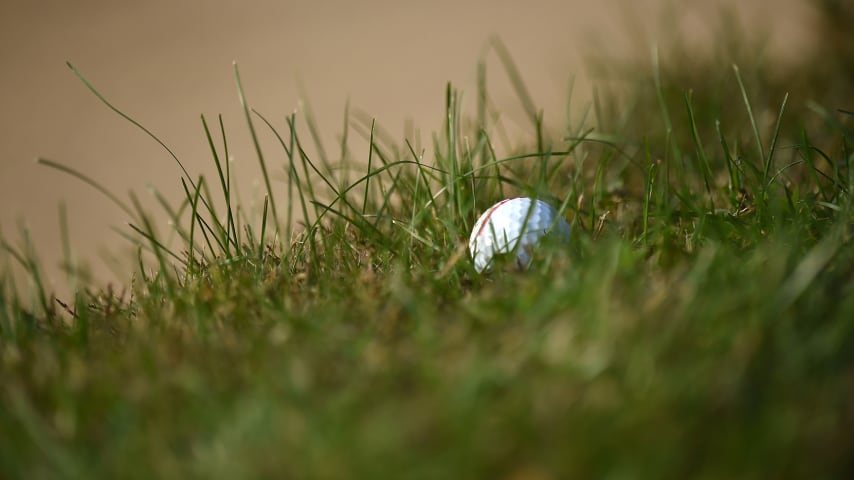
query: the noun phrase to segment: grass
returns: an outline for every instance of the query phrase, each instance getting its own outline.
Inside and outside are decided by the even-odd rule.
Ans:
[[[139,246],[139,272],[122,290],[79,288],[73,299],[53,299],[42,284],[38,260],[28,241],[2,240],[5,265],[0,276],[0,477],[19,478],[841,478],[851,476],[854,378],[854,271],[851,147],[850,87],[813,59],[782,75],[760,61],[723,62],[716,58],[686,62],[679,48],[655,53],[641,65],[618,65],[632,82],[611,90],[606,80],[598,87],[594,118],[575,119],[564,127],[546,127],[505,47],[496,40],[492,44],[531,121],[532,148],[500,154],[491,138],[501,128],[486,88],[487,67],[480,63],[475,122],[461,112],[459,93],[449,84],[446,94],[447,122],[433,138],[432,159],[406,141],[390,143],[374,123],[351,120],[352,135],[364,133],[370,149],[345,166],[311,159],[302,135],[292,114],[281,129],[248,104],[235,69],[238,89],[264,175],[267,196],[259,219],[242,208],[234,191],[222,118],[216,130],[202,119],[218,178],[181,177],[185,202],[164,209],[174,222],[177,245],[155,232],[136,198],[124,202],[95,180],[55,161],[41,161],[92,185],[127,211],[131,225],[125,235]],[[480,212],[502,197],[525,194],[541,197],[559,207],[573,228],[570,248],[544,244],[533,271],[477,275],[466,253],[467,235]],[[28,295],[10,279],[13,267],[30,272],[35,294]],[[265,133],[279,140],[280,151],[263,153],[256,139]],[[86,79],[82,80],[104,103],[132,123],[136,121],[107,102]],[[837,64],[849,68],[853,57],[840,57]]]

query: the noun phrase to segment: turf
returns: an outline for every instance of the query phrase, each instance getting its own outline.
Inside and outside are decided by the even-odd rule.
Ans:
[[[371,147],[343,166],[308,154],[315,128],[302,132],[294,115],[280,128],[248,104],[235,66],[236,83],[262,168],[267,196],[257,215],[244,209],[235,195],[224,122],[203,119],[218,177],[181,177],[185,202],[164,208],[175,220],[177,244],[157,235],[137,199],[122,200],[85,174],[53,161],[42,161],[93,185],[127,211],[131,225],[124,234],[139,245],[139,272],[124,289],[90,290],[83,285],[73,299],[55,299],[44,289],[36,254],[26,241],[3,240],[4,264],[0,286],[0,477],[12,478],[844,478],[854,474],[851,434],[854,418],[854,287],[852,135],[851,53],[836,41],[831,60],[817,56],[787,70],[775,69],[745,43],[710,58],[692,58],[677,46],[609,67],[588,113],[558,126],[545,125],[504,45],[493,40],[500,68],[479,65],[482,81],[475,113],[461,112],[459,92],[447,86],[446,119],[426,150],[384,139],[374,122],[348,119]],[[478,215],[496,200],[515,195],[537,196],[558,207],[573,227],[570,247],[544,243],[530,271],[497,268],[491,275],[477,275],[466,252],[467,235]],[[487,74],[496,79],[508,73],[528,116],[530,146],[503,153],[494,140],[501,127],[485,87]],[[13,267],[30,272],[33,294],[11,281]],[[263,152],[257,138],[264,134],[279,139],[280,150]]]

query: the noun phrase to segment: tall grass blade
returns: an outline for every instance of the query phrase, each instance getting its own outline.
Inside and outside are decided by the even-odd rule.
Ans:
[[[74,259],[72,255],[72,251],[68,218],[66,205],[64,201],[59,204],[60,237],[63,255],[62,269],[66,274],[66,280],[71,293],[75,294],[77,289],[78,279],[78,273]]]
[[[135,194],[131,193],[131,200],[142,223],[142,228],[130,223],[128,224],[131,228],[150,242],[152,251],[158,259],[163,272],[168,271],[166,262],[163,256],[164,252],[182,264],[185,264],[186,260],[171,250],[158,240],[151,221],[145,213]]]
[[[236,250],[239,246],[236,239],[234,220],[231,195],[230,180],[223,171],[222,164],[205,118],[202,114],[201,118],[206,137],[212,154],[219,178],[226,209],[226,217],[225,226],[223,227],[225,236],[224,242],[228,249],[227,256],[230,256],[230,249],[233,244]]]
[[[768,177],[771,167],[773,161],[773,157],[775,152],[780,131],[783,116],[789,95],[787,91],[784,97],[777,117],[772,139],[767,158],[764,165],[763,174],[764,188],[768,188],[771,182]]]
[[[734,159],[721,128],[720,120],[715,120],[715,126],[721,148],[724,154],[729,179],[728,184],[728,189],[731,196],[742,189],[742,185],[738,167]]]
[[[457,133],[458,129],[457,122],[457,101],[458,99],[456,90],[454,90],[449,82],[446,87],[446,108],[445,112],[446,122],[446,141],[445,160],[449,174],[446,179],[446,186],[450,202],[451,210],[458,218],[463,219],[462,208],[461,185],[458,181],[461,171],[457,147]]]
[[[51,314],[52,310],[44,284],[40,265],[34,249],[29,231],[25,224],[21,223],[19,227],[24,244],[22,252],[18,251],[0,235],[0,248],[4,249],[14,260],[18,262],[33,283],[35,298],[38,306],[45,315]]]
[[[141,236],[150,242],[150,250],[158,259],[158,263],[161,263],[160,260],[164,251],[166,253],[171,257],[182,264],[186,265],[186,260],[171,250],[158,240],[155,235],[146,230],[150,227],[147,216],[143,222],[144,226],[140,227],[132,223],[128,223],[129,227]],[[166,267],[166,263],[162,263],[161,267]],[[161,268],[161,271],[165,271],[169,269]]]
[[[423,209],[425,209],[429,206],[432,206],[435,214],[435,206],[432,202],[434,195],[433,190],[430,184],[431,182],[430,178],[428,178],[428,169],[424,167],[421,161],[421,157],[415,150],[411,143],[407,139],[406,144],[408,149],[413,158],[413,162],[416,166],[417,172],[417,176],[421,179],[423,187],[426,191],[428,196],[431,200],[429,205],[424,205]]]
[[[401,177],[404,173],[403,169],[398,169],[396,174],[393,177],[388,188],[384,187],[382,182],[379,183],[383,191],[382,194],[382,201],[374,215],[375,217],[374,226],[377,226],[380,220],[384,218],[385,213],[390,207],[392,201],[392,197],[394,194],[399,192],[401,183]]]
[[[368,201],[372,164],[374,149],[374,141],[375,121],[372,120],[370,132],[368,161],[366,178],[364,190],[364,195],[361,214],[365,216]]]
[[[301,180],[295,164],[295,158],[297,146],[296,121],[296,116],[293,112],[287,121],[289,128],[289,143],[287,147],[281,137],[277,135],[288,157],[288,177],[293,179],[293,184],[297,187],[299,199],[305,225],[309,225],[310,219],[307,206],[309,202],[306,197],[310,199],[314,198],[313,191],[305,164],[303,161],[303,169],[305,173],[306,191],[303,191]],[[309,248],[308,254],[311,264],[315,269],[319,268],[318,254],[314,229],[307,229],[305,233]],[[298,243],[298,249],[294,257],[294,262],[304,249],[305,242]],[[292,242],[292,238],[288,238],[288,242]]]
[[[302,166],[303,179],[305,190],[304,194],[306,194],[309,200],[313,200],[317,198],[315,194],[314,185],[309,172],[309,166],[308,157],[300,147],[301,143],[296,128],[296,116],[292,115],[289,119],[288,122],[291,133],[292,147],[292,155],[297,156]],[[305,222],[310,222],[308,215],[304,219]],[[315,209],[315,214],[318,212]],[[316,170],[313,165],[312,168]]]
[[[661,76],[661,69],[658,46],[654,46],[652,52],[653,76],[654,86],[665,129],[665,148],[664,163],[665,175],[662,192],[662,198],[664,205],[669,208],[670,196],[671,174],[671,161],[681,162],[683,156],[677,141],[674,138],[674,130],[672,121],[667,103]]]
[[[239,99],[244,112],[246,121],[259,162],[268,196],[270,200],[270,206],[276,231],[280,231],[278,216],[272,187],[270,181],[264,156],[251,116],[250,109],[246,100],[240,77],[238,66],[234,62],[233,68]]]
[[[231,176],[229,148],[222,116],[220,113],[218,119],[223,146],[223,156],[225,164],[225,181],[229,193],[228,197],[229,204],[233,204],[232,185],[233,185]],[[237,216],[230,208],[228,214],[229,214],[228,223],[231,229],[231,233],[237,246],[241,244],[240,232],[238,227],[235,223]]]
[[[315,118],[314,112],[308,97],[305,93],[305,87],[300,85],[301,98],[300,103],[302,108],[299,110],[303,112],[303,118],[307,127],[321,164],[324,168],[327,175],[331,175],[333,169],[326,152]]]
[[[214,231],[197,210],[194,216],[196,220],[201,226],[201,230],[206,239],[208,239],[207,234],[208,232],[217,244],[219,248],[218,250],[211,249],[211,254],[216,257],[218,251],[220,255],[230,259],[230,253],[227,248],[227,246],[223,243],[221,235]],[[189,189],[186,182],[182,179],[182,185],[187,201],[192,202],[196,194],[192,194]],[[200,191],[204,189],[204,182],[195,188]],[[203,199],[205,195],[200,195],[199,198]],[[219,233],[223,233],[221,229]]]
[[[198,184],[193,194],[191,205],[190,229],[188,243],[188,251],[187,268],[188,274],[192,274],[197,273],[195,257],[195,232],[196,220],[198,216],[198,203],[201,189],[199,188],[203,182],[203,177],[200,177]],[[183,185],[186,189],[186,184]]]
[[[102,185],[94,180],[90,177],[72,168],[45,158],[37,158],[37,163],[60,171],[78,179],[94,188],[109,199],[133,219],[134,217],[133,210],[130,208],[116,196]]]
[[[292,114],[288,122],[290,131],[289,144],[286,144],[284,140],[277,130],[267,118],[257,111],[253,109],[253,113],[259,117],[267,126],[275,136],[288,158],[288,208],[286,222],[286,235],[287,241],[291,241],[293,224],[293,188],[295,185],[298,190],[303,212],[304,218],[307,221],[308,216],[303,197],[302,188],[299,177],[295,169],[294,160],[294,152],[295,148],[294,144],[295,136],[293,125],[295,121],[295,114]]]
[[[72,71],[96,97],[110,109],[123,118],[135,126],[140,129],[167,151],[167,152],[175,161],[179,166],[187,179],[191,178],[185,167],[172,150],[161,140],[149,130],[141,124],[123,112],[113,105],[103,96],[97,91],[94,87],[69,61],[65,63]]]
[[[784,311],[796,302],[801,295],[805,292],[820,273],[833,259],[845,243],[843,236],[843,230],[851,226],[843,224],[835,227],[807,253],[777,291],[775,299],[771,304],[778,313]]]
[[[258,255],[259,259],[263,259],[264,254],[265,238],[267,222],[268,210],[268,204],[269,202],[267,196],[264,199],[261,223],[260,235],[258,241]]]
[[[657,164],[652,160],[648,138],[644,138],[644,150],[648,165],[645,184],[643,202],[643,221],[641,237],[644,245],[648,245],[649,233],[649,219],[653,195]]]
[[[687,108],[692,135],[695,145],[696,151],[701,163],[700,167],[705,187],[709,201],[709,211],[714,212],[714,200],[711,185],[711,180],[712,172],[706,152],[699,135],[692,103],[692,92],[690,89],[685,95],[685,101]]]
[[[759,161],[764,162],[766,158],[763,144],[759,130],[754,114],[753,109],[750,103],[749,96],[743,82],[739,67],[733,63],[733,68],[745,106],[753,132],[757,148],[758,156]]]
[[[490,44],[497,55],[504,69],[508,76],[525,112],[532,124],[536,127],[539,120],[539,115],[538,110],[525,84],[521,74],[509,51],[504,43],[498,36],[491,37]],[[538,144],[542,145],[542,139],[538,137]]]
[[[487,132],[489,127],[487,81],[487,70],[485,60],[481,59],[477,65],[477,114],[478,136],[478,143],[482,146],[477,156],[483,161],[487,158]]]

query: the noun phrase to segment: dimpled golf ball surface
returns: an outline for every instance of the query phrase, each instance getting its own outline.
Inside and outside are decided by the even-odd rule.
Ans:
[[[492,206],[481,215],[474,226],[469,243],[469,249],[474,262],[475,269],[479,272],[491,270],[494,255],[511,253],[515,250],[516,255],[515,264],[519,269],[529,266],[532,250],[545,234],[553,235],[565,242],[569,240],[570,228],[564,218],[560,217],[555,209],[545,202],[528,198],[514,198],[504,200]]]

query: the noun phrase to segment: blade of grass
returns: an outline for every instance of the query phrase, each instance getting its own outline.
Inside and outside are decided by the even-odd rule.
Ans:
[[[644,150],[648,166],[644,191],[643,204],[643,223],[641,237],[643,245],[648,245],[649,231],[649,218],[652,198],[654,191],[654,185],[656,173],[656,168],[657,164],[652,160],[648,138],[644,137]]]
[[[196,221],[198,214],[197,207],[201,189],[199,188],[203,182],[203,177],[200,177],[192,198],[191,207],[190,229],[188,243],[187,273],[191,275],[198,272],[196,270],[195,251],[195,242],[194,240]],[[183,185],[186,189],[186,184]]]
[[[370,132],[368,161],[366,180],[364,190],[364,195],[361,214],[365,215],[367,207],[369,192],[372,164],[374,148],[374,140],[375,122],[376,121],[372,120]]]
[[[768,188],[771,182],[768,178],[770,171],[780,131],[783,116],[789,95],[787,91],[783,99],[777,118],[767,159],[766,158],[763,173],[764,187]]]
[[[382,201],[375,215],[376,219],[373,223],[375,227],[381,219],[382,219],[387,209],[389,209],[392,201],[392,195],[399,192],[399,187],[402,183],[400,179],[405,170],[401,169],[398,169],[389,187],[382,193]]]
[[[111,103],[103,96],[94,87],[69,61],[65,63],[72,71],[95,96],[110,109],[117,114],[144,132],[162,147],[175,161],[179,166],[185,176],[189,179],[190,177],[185,167],[172,150],[161,140],[149,130],[141,124],[120,110]]]
[[[295,124],[295,114],[292,114],[288,122],[290,134],[289,139],[289,144],[286,144],[284,140],[277,130],[268,119],[257,111],[253,110],[253,113],[259,117],[267,126],[275,136],[288,158],[288,209],[286,221],[286,232],[287,241],[290,241],[292,237],[293,219],[293,186],[297,187],[300,202],[302,209],[304,221],[308,221],[308,213],[300,179],[295,167],[294,158],[295,144],[295,133],[293,125]]]
[[[777,291],[774,301],[770,303],[778,314],[784,311],[796,302],[801,295],[805,292],[820,273],[836,255],[844,244],[842,232],[850,226],[844,223],[837,226],[812,248],[803,258]]]
[[[33,293],[38,306],[45,315],[50,314],[52,306],[48,300],[48,296],[44,284],[39,263],[35,253],[28,227],[22,222],[19,227],[24,244],[22,252],[16,249],[3,238],[0,236],[0,246],[10,254],[13,259],[19,263],[33,283],[34,289]]]
[[[208,237],[206,233],[210,233],[211,236],[217,244],[219,248],[218,252],[226,258],[229,258],[226,245],[222,243],[220,236],[212,228],[197,211],[195,216],[196,220],[202,227],[203,234],[207,241]],[[191,193],[187,185],[187,182],[182,179],[182,186],[184,190],[185,196],[188,201],[192,201],[195,195]],[[204,190],[204,181],[202,184],[195,187],[200,190]],[[217,250],[211,249],[211,253],[215,258],[217,255]],[[203,198],[203,194],[199,196],[200,200]]]
[[[261,169],[267,192],[270,202],[274,224],[277,232],[281,230],[279,224],[278,215],[271,185],[263,152],[261,148],[251,116],[250,109],[246,100],[240,77],[238,66],[235,61],[233,68],[240,103],[243,109],[251,137]]]
[[[445,113],[446,121],[446,163],[449,174],[446,179],[451,209],[459,219],[463,219],[463,209],[460,184],[458,180],[461,174],[460,165],[457,148],[457,135],[458,131],[457,120],[458,118],[457,113],[458,109],[457,104],[458,96],[456,91],[449,82],[446,87],[446,109]]]
[[[715,120],[715,126],[721,147],[724,154],[729,178],[728,187],[731,196],[736,192],[740,192],[742,188],[741,179],[739,175],[739,171],[735,161],[731,153],[724,135],[721,128],[720,120]]]
[[[296,130],[296,116],[292,115],[289,119],[288,122],[292,135],[293,156],[299,154],[298,157],[302,166],[305,191],[309,200],[317,199],[314,188],[314,183],[311,179],[308,167],[308,157],[304,151],[300,151],[300,140]],[[309,222],[308,216],[303,220]],[[314,214],[317,214],[316,209]]]
[[[63,261],[62,268],[66,274],[66,280],[68,284],[70,292],[76,292],[78,284],[77,268],[73,258],[71,244],[66,204],[64,201],[59,203],[59,212],[60,234],[63,256]]]
[[[226,185],[228,188],[228,201],[232,205],[234,196],[232,195],[233,185],[231,175],[229,149],[222,115],[218,114],[218,119],[223,146],[223,157],[225,161],[225,175]],[[228,222],[236,245],[240,245],[241,243],[239,228],[235,223],[237,217],[230,208]]]
[[[306,93],[306,89],[302,82],[298,82],[298,89],[301,96],[300,103],[302,108],[298,109],[304,114],[302,116],[308,129],[310,135],[315,147],[320,163],[324,168],[327,175],[331,175],[333,169],[329,161],[315,118],[314,112],[310,102],[309,97]]]
[[[173,238],[172,233],[177,234],[182,240],[186,241],[188,234],[181,224],[181,218],[185,210],[190,204],[190,199],[183,199],[177,210],[173,209],[165,197],[157,190],[151,186],[149,186],[149,191],[164,210],[169,217],[169,221],[173,229],[165,243],[170,246]]]
[[[712,173],[708,158],[701,140],[699,136],[699,132],[697,126],[692,101],[693,92],[690,89],[685,95],[685,101],[691,127],[692,137],[694,141],[697,154],[701,163],[700,167],[709,202],[709,212],[714,212],[714,200],[711,187],[711,178]]]
[[[37,158],[37,163],[60,171],[80,180],[94,188],[109,199],[133,219],[134,216],[133,209],[131,209],[115,195],[98,182],[97,182],[90,177],[72,168],[45,158]]]
[[[765,161],[766,157],[764,151],[764,147],[759,130],[749,98],[748,94],[743,82],[739,67],[735,64],[733,64],[733,68],[745,106],[753,132],[757,148],[758,156],[759,161]]]
[[[324,214],[331,213],[362,231],[368,230],[378,238],[383,239],[384,235],[379,229],[369,222],[365,221],[364,217],[357,217],[363,221],[358,221],[333,207],[333,202],[327,205],[312,199],[312,203],[322,210]]]
[[[265,196],[264,200],[262,216],[261,223],[260,235],[258,241],[258,255],[259,259],[263,259],[265,240],[268,210],[268,198]]]
[[[671,183],[671,173],[670,160],[680,161],[683,158],[681,150],[673,135],[674,131],[673,125],[666,99],[664,88],[661,76],[661,67],[658,47],[654,45],[652,53],[653,75],[654,85],[665,128],[665,146],[671,148],[665,150],[665,175],[663,200],[669,205],[670,194],[669,190]],[[670,156],[666,155],[669,150]]]
[[[230,248],[233,244],[235,248],[240,248],[236,240],[236,235],[232,235],[235,229],[233,218],[233,212],[231,200],[230,179],[226,178],[218,153],[214,144],[212,136],[204,115],[202,115],[201,119],[203,127],[214,161],[220,181],[220,184],[225,202],[226,212],[226,217],[225,226],[223,227],[225,235],[224,242],[228,248],[227,255],[230,255]]]
[[[350,99],[348,97],[345,103],[344,110],[344,119],[342,129],[342,134],[340,142],[340,148],[339,165],[346,165],[348,158],[348,147],[350,124]],[[343,189],[349,182],[349,178],[346,176],[348,171],[344,170],[344,175],[341,179],[342,183],[343,184],[339,187]]]
[[[145,230],[150,226],[146,217],[143,228],[137,226],[128,222],[128,226],[133,230],[151,243],[151,250],[158,258],[158,263],[161,263],[159,258],[162,258],[162,252],[166,252],[170,256],[182,264],[186,264],[186,260],[181,257],[168,248],[151,233]],[[166,263],[162,263],[162,267],[166,267]],[[166,270],[162,269],[160,270],[164,271]]]
[[[526,86],[520,72],[504,42],[498,36],[493,36],[490,40],[490,44],[492,48],[496,53],[504,69],[507,74],[525,112],[536,128],[539,116],[538,111]],[[542,138],[538,136],[538,147],[542,148]]]

